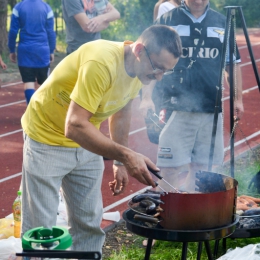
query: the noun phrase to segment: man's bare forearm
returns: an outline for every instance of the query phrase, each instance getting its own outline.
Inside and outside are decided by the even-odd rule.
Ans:
[[[116,20],[120,18],[120,14],[118,10],[111,4],[109,3],[107,7],[107,12],[101,15],[101,16],[105,17],[103,19],[106,21],[104,22],[108,22],[108,23]]]
[[[111,139],[117,143],[118,143],[127,147],[128,147],[128,138],[130,129],[131,117],[131,111],[132,101],[130,101],[127,105],[115,114],[110,117],[109,119],[109,123],[110,135]]]

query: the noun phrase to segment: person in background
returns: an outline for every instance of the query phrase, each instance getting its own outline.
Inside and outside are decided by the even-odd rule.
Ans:
[[[24,91],[27,104],[28,104],[37,87],[36,82],[40,85],[47,79],[50,69],[50,62],[54,61],[54,52],[56,45],[56,35],[54,31],[54,17],[53,12],[50,6],[41,0],[25,0],[15,5],[13,9],[11,19],[10,29],[8,37],[8,45],[10,53],[9,57],[11,62],[18,63],[19,70],[24,84]],[[16,57],[16,39],[19,32],[19,40]]]
[[[163,0],[159,6],[158,12],[157,19],[161,17],[160,16],[169,11],[173,9],[174,8],[178,7],[181,3],[181,0]]]
[[[110,22],[114,21],[120,18],[120,14],[116,8],[110,3],[106,0],[73,0],[75,1],[67,0],[62,0],[62,5],[63,15],[66,26],[66,33],[67,51],[67,55],[78,49],[82,44],[102,38],[100,32],[105,29],[109,26]]]
[[[0,66],[1,66],[3,70],[7,69],[7,66],[2,59],[1,54],[0,56]]]
[[[101,188],[104,168],[103,156],[114,160],[113,170],[115,178],[108,184],[113,195],[121,194],[129,183],[128,174],[134,177],[141,183],[155,187],[155,183],[146,165],[155,170],[159,170],[150,159],[128,148],[128,140],[131,118],[131,107],[133,99],[137,96],[143,84],[148,84],[154,80],[161,80],[164,73],[171,73],[181,54],[181,41],[175,30],[167,26],[161,25],[153,25],[145,30],[136,41],[114,42],[101,39],[84,44],[75,51],[63,59],[55,68],[49,77],[33,96],[30,103],[21,119],[22,127],[24,131],[24,140],[22,176],[22,229],[23,233],[34,227],[43,226],[50,228],[56,224],[57,209],[59,202],[59,191],[61,186],[67,210],[69,231],[73,240],[72,250],[89,251],[101,251],[105,237],[105,233],[100,226],[103,214],[103,208]],[[109,118],[110,139],[99,131],[101,123]]]
[[[2,59],[1,54],[0,56],[0,66],[1,66],[3,70],[7,69],[7,66]],[[0,80],[0,87],[1,89],[1,84],[2,82],[0,78]]]
[[[160,4],[164,2],[165,1],[167,0],[157,0],[159,1],[155,4],[153,14],[153,21],[155,21],[156,20],[158,16],[158,12]]]
[[[157,156],[157,166],[161,168],[161,175],[171,183],[174,187],[179,187],[178,174],[183,167],[187,167],[189,171],[185,184],[182,188],[190,191],[195,189],[195,179],[192,178],[197,171],[202,170],[207,170],[209,159],[215,107],[217,88],[219,81],[221,59],[222,55],[226,18],[221,14],[211,9],[209,0],[185,0],[180,7],[171,10],[160,17],[155,23],[170,26],[176,29],[181,38],[182,42],[183,53],[178,63],[175,68],[175,73],[179,69],[186,71],[186,75],[191,75],[178,79],[170,75],[164,76],[161,82],[157,83],[156,88],[163,89],[162,97],[165,102],[164,105],[168,105],[172,112],[160,135]],[[241,71],[239,66],[240,60],[239,53],[237,49],[236,57],[232,57],[236,66],[234,66],[234,85],[236,95],[234,98],[236,120],[242,117],[244,109],[242,99],[242,82]],[[218,113],[217,131],[216,135],[213,165],[222,165],[224,154],[223,131],[222,109],[220,105]],[[151,97],[156,82],[151,82],[149,85],[143,88],[143,96],[140,108],[145,117],[149,108],[155,111],[155,107]],[[228,54],[226,62],[226,78],[229,79],[229,68],[228,63],[230,58]],[[198,55],[194,56],[191,55],[200,41],[201,43]],[[164,187],[163,183],[159,180],[159,184]],[[182,86],[177,87],[182,82]]]

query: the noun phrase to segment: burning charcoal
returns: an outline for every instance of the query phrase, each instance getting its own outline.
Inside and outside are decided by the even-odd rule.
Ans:
[[[253,219],[247,219],[247,221],[245,221],[244,225],[243,223],[243,228],[249,229],[250,228],[255,228],[256,227],[255,222]]]
[[[225,191],[226,189],[224,182],[221,175],[215,173],[203,171],[200,171],[196,172],[196,186],[199,188],[195,190],[205,193],[209,193],[214,192]]]
[[[260,217],[255,217],[257,218],[254,218],[256,225],[260,227]]]
[[[245,229],[249,229],[258,228],[260,227],[260,218],[258,217],[254,218],[244,218],[240,219],[239,224],[238,222],[237,228]]]

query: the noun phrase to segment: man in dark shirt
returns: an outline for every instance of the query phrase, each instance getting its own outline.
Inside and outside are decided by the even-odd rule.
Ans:
[[[180,188],[191,190],[195,189],[195,180],[193,177],[198,170],[206,170],[208,165],[212,132],[214,113],[217,89],[221,67],[221,60],[224,37],[225,24],[226,20],[224,16],[210,9],[209,4],[209,0],[185,0],[180,7],[174,9],[161,16],[155,23],[167,25],[176,29],[182,40],[182,55],[172,74],[163,77],[162,81],[155,86],[162,90],[163,106],[170,108],[172,113],[160,136],[157,157],[157,165],[161,170],[163,177],[171,182],[174,186],[178,187],[179,183],[178,178],[178,174],[184,167],[188,167],[190,173],[187,178],[184,186]],[[235,116],[240,119],[244,109],[242,101],[242,85],[241,72],[239,67],[240,57],[237,50],[236,57],[232,57],[236,65],[235,68],[234,79],[236,91],[236,95],[234,99],[235,107]],[[224,155],[222,109],[220,105],[218,120],[213,163],[214,165],[222,164]],[[151,97],[155,82],[151,82],[150,85],[143,88],[143,97],[141,105],[143,115],[146,115],[148,109],[155,110]],[[226,70],[226,76],[228,77],[229,69],[227,65]],[[226,62],[228,64],[230,58],[228,54]],[[197,55],[196,48],[199,48]],[[183,75],[178,77],[178,73]]]

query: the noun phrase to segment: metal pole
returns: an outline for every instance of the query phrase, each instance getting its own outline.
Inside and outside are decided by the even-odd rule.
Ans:
[[[213,123],[212,134],[210,150],[209,160],[208,167],[208,171],[211,171],[212,169],[213,161],[214,149],[215,145],[215,141],[217,126],[218,117],[219,109],[219,104],[221,97],[220,92],[221,94],[221,92],[218,86],[217,88],[216,86],[217,90],[215,106],[214,115]]]
[[[231,14],[232,16],[230,32],[231,37],[230,38],[230,44],[229,48],[230,52],[230,128],[231,133],[230,146],[230,155],[231,177],[235,178],[234,177],[234,136],[232,133],[234,125],[234,108],[233,81],[233,60],[231,57],[233,57],[234,51],[234,42],[235,38],[234,25],[234,21],[236,10],[237,8],[240,15],[241,20],[244,33],[246,39],[247,45],[249,52],[255,75],[259,90],[260,92],[260,83],[259,76],[251,45],[247,30],[246,25],[241,6],[228,6],[224,8],[226,8],[232,12],[228,12],[229,16]]]
[[[247,30],[246,25],[246,23],[243,14],[241,5],[238,10],[240,15],[241,20],[244,33],[246,39],[247,45],[251,59],[252,64],[254,71],[254,72],[258,86],[260,92],[260,81],[258,71],[255,60],[253,52],[250,41]]]
[[[220,104],[221,106],[221,95],[218,93],[222,93],[222,88],[221,90],[222,84],[222,77],[225,70],[224,65],[225,65],[226,53],[228,39],[229,31],[229,26],[231,17],[230,13],[230,9],[227,9],[227,16],[225,29],[224,40],[222,50],[221,62],[219,79],[218,86],[216,86],[217,90],[217,93],[215,107],[213,123],[212,133],[210,149],[209,160],[208,167],[208,171],[212,170],[215,141],[217,126],[219,107]]]
[[[231,9],[231,23],[230,32],[229,51],[229,75],[230,95],[230,144],[230,165],[231,177],[234,178],[234,134],[232,134],[234,126],[234,79],[234,75],[233,71],[234,67],[233,61],[234,53],[235,36],[234,27],[234,22],[236,11],[235,9]]]

